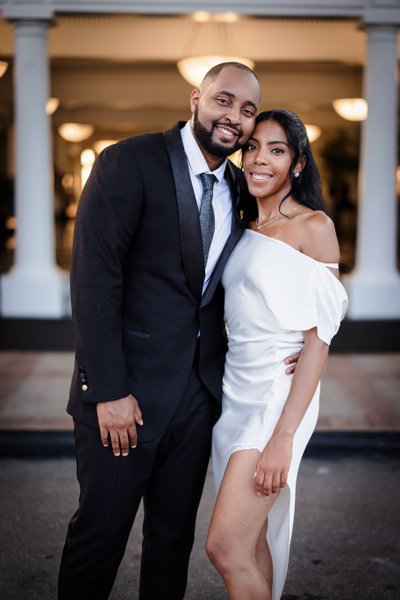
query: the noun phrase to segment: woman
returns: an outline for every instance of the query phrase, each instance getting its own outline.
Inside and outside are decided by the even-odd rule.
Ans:
[[[255,129],[243,153],[243,169],[248,189],[253,198],[253,218],[227,263],[223,277],[226,318],[229,343],[224,376],[222,414],[213,431],[213,467],[218,493],[206,545],[209,558],[223,577],[230,600],[279,600],[286,576],[293,521],[296,479],[300,460],[317,421],[320,377],[328,352],[330,340],[337,331],[347,306],[346,292],[338,280],[339,247],[333,223],[324,212],[319,174],[313,158],[304,125],[294,113],[281,110],[262,112],[257,118]],[[302,349],[294,375],[287,377],[283,360],[287,355]]]

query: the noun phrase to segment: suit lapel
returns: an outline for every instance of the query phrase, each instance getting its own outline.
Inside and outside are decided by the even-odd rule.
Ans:
[[[190,290],[194,297],[200,301],[204,276],[204,270],[202,244],[197,205],[190,178],[187,162],[187,158],[182,143],[179,124],[164,133],[164,139],[170,159],[176,192],[181,236],[181,243],[184,266]]]
[[[242,235],[244,230],[244,225],[239,219],[236,208],[238,197],[237,177],[233,166],[229,160],[225,173],[225,175],[228,180],[231,189],[232,201],[232,223],[231,232],[215,267],[206,290],[202,298],[201,304],[201,308],[208,304],[212,298],[216,288],[221,278],[223,270],[232,251]]]

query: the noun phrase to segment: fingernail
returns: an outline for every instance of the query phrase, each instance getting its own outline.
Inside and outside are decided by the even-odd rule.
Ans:
[[[256,495],[260,497],[261,497],[262,494],[260,492],[256,492]]]
[[[131,448],[134,449],[137,447],[137,444],[133,445],[131,445]]]
[[[122,456],[126,457],[127,455],[128,457],[128,451],[124,451],[123,453],[122,451]]]
[[[142,419],[139,421],[139,425],[141,425],[142,427],[143,423],[143,420]]]
[[[253,476],[253,478],[256,478],[257,474],[257,472],[255,472]]]

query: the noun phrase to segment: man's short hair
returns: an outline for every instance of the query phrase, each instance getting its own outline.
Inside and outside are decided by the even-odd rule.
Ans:
[[[201,91],[213,83],[222,70],[226,68],[231,67],[241,70],[253,75],[257,81],[259,81],[256,75],[253,70],[246,65],[239,62],[231,61],[229,62],[223,62],[216,65],[209,70],[204,77],[200,85]]]

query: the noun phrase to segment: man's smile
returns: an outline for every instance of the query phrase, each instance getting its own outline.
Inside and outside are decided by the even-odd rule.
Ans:
[[[213,126],[216,130],[226,138],[230,140],[235,140],[239,138],[240,134],[240,132],[236,127],[228,125],[226,124],[218,123]]]

